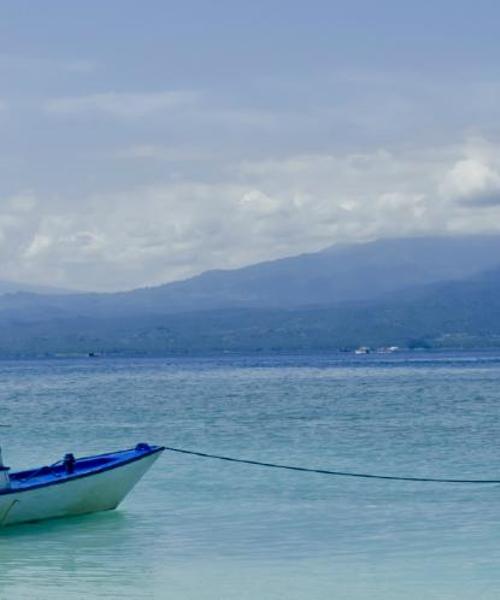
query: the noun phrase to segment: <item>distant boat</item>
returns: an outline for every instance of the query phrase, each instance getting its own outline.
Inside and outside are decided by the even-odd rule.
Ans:
[[[391,346],[387,347],[382,347],[378,348],[376,352],[379,354],[387,354],[396,352],[400,349],[399,348],[398,346]]]
[[[2,465],[0,457],[0,527],[14,524],[37,521],[52,518],[97,512],[115,509],[162,453],[163,447],[142,443],[131,449],[75,459],[72,454],[67,454],[64,459],[53,465],[25,471],[9,473],[9,468]]]
[[[369,354],[371,351],[372,350],[368,347],[366,346],[362,346],[354,350],[354,353],[360,355],[365,354]]]

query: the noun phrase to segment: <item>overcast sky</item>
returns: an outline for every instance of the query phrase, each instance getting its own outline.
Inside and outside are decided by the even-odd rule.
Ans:
[[[317,249],[339,242],[357,242],[382,237],[432,233],[500,231],[500,6],[497,2],[399,1],[244,0],[168,1],[87,0],[83,2],[18,0],[0,3],[0,278],[87,290],[116,290],[172,281],[212,268],[229,268]]]

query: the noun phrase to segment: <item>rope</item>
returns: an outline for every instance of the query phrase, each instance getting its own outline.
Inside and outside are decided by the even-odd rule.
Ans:
[[[395,476],[372,474],[344,471],[340,471],[310,468],[273,463],[237,458],[171,447],[163,448],[168,451],[212,459],[279,469],[328,475],[346,477],[397,481],[416,482],[470,484],[500,484],[500,479],[465,479],[443,478]]]

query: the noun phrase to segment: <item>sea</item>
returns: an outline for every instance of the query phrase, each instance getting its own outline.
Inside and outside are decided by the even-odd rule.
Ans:
[[[146,599],[155,600],[497,600],[500,596],[500,485],[415,482],[340,477],[227,462],[166,451],[116,511],[4,528],[0,533],[0,600]],[[349,354],[279,356],[243,356],[160,358],[117,358],[95,357],[0,361],[0,441],[5,462],[15,470],[53,463],[69,451],[79,456],[127,448],[146,442],[239,458],[314,468],[400,476],[484,479],[500,479],[500,353],[413,353],[356,356]]]

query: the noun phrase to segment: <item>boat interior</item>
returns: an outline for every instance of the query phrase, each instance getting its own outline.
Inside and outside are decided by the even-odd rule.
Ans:
[[[88,457],[76,458],[71,454],[66,454],[64,458],[53,464],[27,470],[9,473],[10,486],[9,490],[0,490],[0,493],[14,490],[41,486],[61,480],[79,477],[117,466],[137,459],[157,451],[158,447],[145,444],[138,444],[135,448],[131,449]]]

